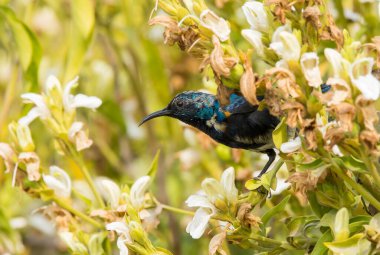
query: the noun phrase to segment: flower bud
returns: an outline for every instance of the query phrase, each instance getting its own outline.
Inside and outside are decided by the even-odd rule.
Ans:
[[[302,70],[307,81],[310,87],[318,88],[322,83],[321,75],[320,72],[318,64],[319,64],[319,59],[316,53],[312,52],[308,53],[304,53],[302,56],[300,61]]]
[[[238,191],[235,185],[235,171],[233,167],[228,167],[223,173],[221,177],[221,183],[224,189],[224,192],[225,196],[229,203],[234,204],[237,202],[238,196]]]
[[[35,147],[31,134],[29,127],[26,125],[21,124],[14,122],[12,122],[9,126],[9,130],[11,134],[11,136],[15,143],[20,147],[22,151],[27,152],[29,152],[34,151]]]
[[[262,38],[262,34],[260,32],[250,29],[243,29],[241,33],[244,38],[251,44],[259,56],[262,56],[264,52],[264,47],[261,38]]]
[[[267,32],[269,28],[267,14],[264,7],[263,3],[255,1],[249,1],[244,4],[242,8],[245,16],[252,29],[257,30],[263,32]]]

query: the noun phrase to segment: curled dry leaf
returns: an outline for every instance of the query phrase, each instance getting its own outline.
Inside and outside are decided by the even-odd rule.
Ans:
[[[275,67],[266,71],[265,75],[274,78],[278,87],[279,88],[280,88],[283,93],[282,97],[286,99],[290,97],[296,98],[299,97],[300,93],[299,87],[296,83],[295,77],[293,73],[287,69],[280,67]],[[267,83],[267,85],[273,86],[274,82],[272,83]]]

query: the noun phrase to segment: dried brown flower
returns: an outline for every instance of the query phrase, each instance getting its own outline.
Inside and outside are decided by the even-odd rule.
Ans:
[[[225,76],[223,77],[228,77],[230,74],[231,69],[238,63],[237,59],[233,57],[226,57],[225,58],[223,49],[219,40],[215,35],[213,35],[212,40],[214,47],[210,55],[210,63],[212,68],[218,77]]]
[[[243,63],[245,71],[241,77],[240,82],[240,89],[244,97],[250,104],[254,105],[258,105],[259,103],[256,96],[256,86],[255,82],[256,80],[256,76],[253,72],[251,64],[248,59],[247,56],[244,56],[244,63]]]
[[[336,42],[338,50],[339,48],[340,50],[343,46],[344,42],[344,38],[342,30],[339,29],[336,25],[333,17],[331,14],[327,14],[327,23],[322,32],[321,37],[322,40],[331,40]]]
[[[268,85],[273,86],[275,83],[278,87],[283,93],[283,98],[287,99],[287,98],[291,97],[295,98],[299,97],[300,93],[299,87],[296,83],[295,77],[294,74],[287,69],[279,67],[269,69],[264,75],[272,77],[275,81],[275,82],[265,84]]]
[[[6,170],[4,171],[8,172],[12,169],[14,165],[17,158],[16,154],[10,145],[6,143],[0,143],[0,157],[3,158]]]
[[[321,23],[320,19],[321,13],[318,6],[314,5],[316,6],[309,6],[304,10],[303,15],[307,22],[310,22],[315,28],[319,28],[321,27]]]
[[[296,197],[297,197],[302,205],[306,205],[308,200],[307,199],[307,191],[310,191],[315,189],[320,179],[322,180],[325,176],[325,174],[313,174],[313,172],[309,170],[308,171],[300,172],[296,172],[291,175],[288,179],[289,180],[286,181],[291,183],[294,189]]]
[[[53,203],[54,204],[48,205],[40,208],[35,212],[40,212],[44,215],[50,220],[54,222],[56,227],[59,231],[68,231],[73,219],[72,215],[67,211],[65,210]]]
[[[379,152],[377,149],[377,145],[379,141],[380,137],[380,135],[375,131],[365,130],[361,132],[359,136],[360,141],[367,147],[372,155],[379,156],[380,153]]]
[[[35,152],[23,152],[19,154],[19,158],[20,162],[24,163],[26,167],[26,171],[28,176],[28,179],[31,181],[38,181],[41,177],[41,175],[39,171],[40,165],[40,160],[38,156]]]
[[[310,150],[315,150],[318,146],[317,142],[316,127],[316,120],[314,119],[305,119],[302,126],[301,133],[302,134],[303,134],[307,143],[309,151]]]
[[[227,254],[222,248],[223,241],[226,239],[226,231],[223,231],[214,236],[213,237],[210,241],[209,246],[209,255],[214,255],[218,254],[223,255],[227,255]]]
[[[252,205],[248,203],[244,203],[238,208],[237,218],[242,224],[249,227],[253,227],[258,228],[261,221],[260,217],[256,216],[251,212],[252,210]]]
[[[333,146],[340,143],[345,137],[345,131],[342,127],[338,127],[330,126],[329,129],[328,127],[324,136],[325,144],[326,144],[325,147],[327,150],[331,150]]]
[[[199,39],[198,28],[194,25],[187,26],[183,28],[178,26],[178,22],[167,16],[158,16],[153,18],[149,21],[149,25],[157,25],[155,24],[161,25],[165,27],[164,36],[164,43],[170,45],[174,45],[176,42],[182,51],[190,51],[194,46]]]
[[[379,120],[377,113],[377,111],[375,105],[375,101],[363,99],[365,98],[361,95],[359,95],[356,100],[356,104],[358,108],[361,113],[363,119],[364,125],[367,130],[374,131],[376,130],[375,125]]]
[[[355,117],[355,107],[349,103],[343,102],[337,105],[334,105],[329,109],[339,122],[341,126],[344,130],[349,132],[352,131],[353,123],[354,122],[352,122]]]
[[[304,115],[305,117],[305,108],[301,103],[294,101],[292,102],[287,102],[282,105],[281,110],[286,111],[287,113],[287,125],[292,128],[295,128],[297,125],[297,123],[300,123],[302,126],[303,120]]]
[[[291,9],[292,3],[288,3],[291,1],[285,0],[267,0],[263,3],[268,6],[271,5],[275,5],[273,12],[274,16],[283,24],[287,23],[286,22],[286,13],[291,11]]]

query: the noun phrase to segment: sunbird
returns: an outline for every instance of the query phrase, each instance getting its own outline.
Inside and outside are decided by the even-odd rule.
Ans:
[[[261,171],[258,177],[262,176],[268,169],[275,159],[276,155],[272,138],[272,133],[281,120],[270,114],[268,109],[258,110],[258,106],[251,105],[245,98],[236,94],[231,94],[228,106],[221,106],[215,95],[193,91],[187,91],[176,95],[168,105],[163,109],[152,113],[144,118],[139,125],[140,125],[154,118],[165,116],[175,118],[200,130],[218,142],[232,148],[244,149],[267,154],[269,158],[263,169]]]

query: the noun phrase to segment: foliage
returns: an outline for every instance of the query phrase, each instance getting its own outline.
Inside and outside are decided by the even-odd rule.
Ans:
[[[380,178],[378,116],[380,57],[380,3],[376,1],[271,0],[259,1],[202,0],[112,1],[12,1],[2,0],[0,4],[0,154],[0,254],[15,254],[180,254],[380,254]],[[270,171],[258,179],[252,177],[262,166],[261,155],[229,148],[216,143],[203,134],[173,120],[158,119],[145,127],[138,127],[138,121],[152,111],[164,107],[177,92],[203,89],[216,94],[221,104],[228,104],[230,93],[240,93],[252,104],[267,109],[282,121],[273,133],[273,141],[280,157]]]

